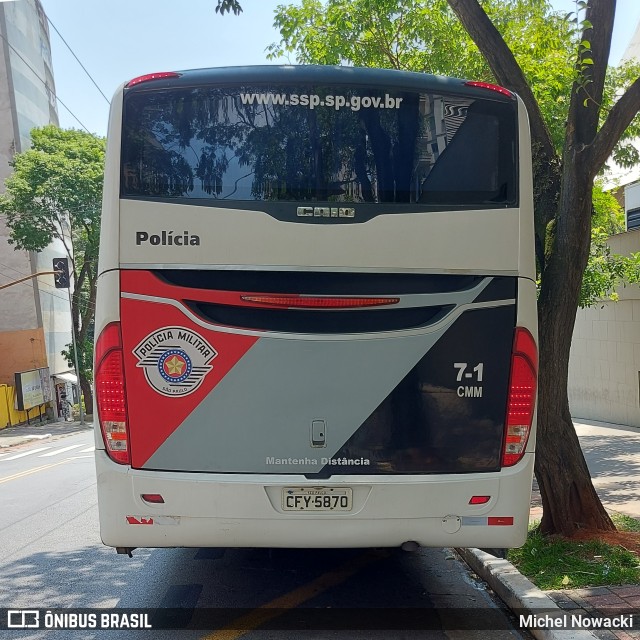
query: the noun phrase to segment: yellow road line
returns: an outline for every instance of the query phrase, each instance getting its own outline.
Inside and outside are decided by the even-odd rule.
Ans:
[[[390,555],[388,551],[370,551],[347,562],[337,568],[322,575],[310,582],[288,593],[265,604],[223,628],[207,636],[201,640],[235,640],[248,632],[256,629],[268,621],[279,616],[333,587],[344,582],[363,568]]]
[[[70,461],[72,459],[71,458],[45,465],[14,474],[14,475],[5,477],[0,479],[0,484],[27,476],[37,472],[58,466]]]

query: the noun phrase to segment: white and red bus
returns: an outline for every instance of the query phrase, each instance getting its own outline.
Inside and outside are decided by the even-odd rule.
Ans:
[[[112,102],[108,138],[99,268],[95,355],[97,483],[102,541],[124,553],[136,547],[350,547],[403,546],[511,547],[523,544],[527,530],[534,456],[537,359],[531,152],[527,115],[520,98],[505,89],[484,83],[387,70],[306,66],[264,66],[157,73],[136,78],[119,88]]]

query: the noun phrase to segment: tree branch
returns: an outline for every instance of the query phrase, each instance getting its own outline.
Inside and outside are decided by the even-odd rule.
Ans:
[[[615,0],[589,0],[580,45],[578,45],[576,68],[578,74],[577,79],[573,86],[568,116],[568,121],[571,125],[567,130],[565,149],[570,150],[574,145],[580,147],[592,144],[597,131],[610,50],[615,11]],[[589,43],[585,47],[582,43]]]
[[[545,250],[548,224],[556,217],[558,203],[556,199],[560,186],[560,159],[557,154],[548,128],[533,92],[513,54],[477,0],[447,0],[449,5],[459,19],[489,65],[498,83],[516,92],[523,101],[528,112],[532,137],[534,184],[536,192],[535,230],[536,242],[536,254],[541,271],[545,268]]]
[[[392,44],[389,40],[385,29],[382,23],[382,17],[378,14],[372,12],[371,29],[374,34],[378,33],[385,55],[389,60],[393,68],[400,69],[398,57],[394,54]],[[375,24],[375,17],[378,17],[378,25]]]
[[[476,0],[447,0],[449,5],[459,19],[487,62],[498,83],[518,94],[523,101],[528,111],[532,135],[534,141],[549,162],[554,161],[557,157],[548,128],[532,91],[516,59],[504,40],[483,9]]]
[[[594,177],[610,156],[622,134],[640,110],[640,76],[633,83],[611,109],[604,123],[595,137],[591,150],[591,163]]]

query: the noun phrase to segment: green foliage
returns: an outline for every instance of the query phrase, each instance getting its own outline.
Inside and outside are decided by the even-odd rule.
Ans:
[[[91,336],[84,339],[78,350],[78,366],[80,370],[86,372],[86,378],[90,383],[93,379],[93,349],[94,345],[93,336],[93,332],[91,332]],[[74,351],[73,344],[69,343],[66,350],[62,350],[62,356],[66,358],[69,368],[75,368]]]
[[[602,229],[606,234],[611,235],[617,234],[625,231],[625,218],[624,211],[611,191],[605,191],[601,182],[596,182],[592,195],[593,212],[592,217],[592,227]]]
[[[104,152],[104,140],[78,130],[64,130],[51,125],[32,130],[32,148],[15,156],[14,160],[10,163],[14,171],[6,181],[6,195],[0,197],[0,212],[5,214],[11,233],[9,241],[19,249],[41,251],[56,238],[67,244],[69,239],[68,228],[73,232],[83,230],[90,234],[97,231],[96,224],[99,220],[102,191]]]
[[[605,89],[600,117],[601,124],[615,103],[616,99],[629,88],[632,83],[640,76],[640,62],[626,62],[617,67],[609,67],[605,81]],[[640,112],[620,137],[614,149],[613,160],[623,168],[630,168],[640,163],[640,153],[631,141],[640,137]]]
[[[410,0],[400,3],[390,0],[302,0],[297,4],[281,5],[275,11],[274,26],[280,31],[281,41],[268,46],[270,59],[292,53],[298,62],[309,64],[344,64],[367,67],[392,68],[481,80],[494,81],[487,64],[445,0]],[[568,94],[575,75],[571,62],[575,41],[575,29],[561,14],[551,11],[549,3],[538,0],[485,0],[483,7],[514,53],[543,109],[557,149],[562,145],[569,103]]]
[[[625,256],[612,253],[607,243],[608,235],[602,228],[593,228],[591,246],[588,264],[583,276],[580,300],[579,304],[582,308],[595,305],[604,299],[617,301],[619,297],[617,292],[618,288],[628,283],[640,283],[640,252]]]
[[[522,573],[541,589],[570,589],[586,587],[627,584],[634,584],[640,581],[640,564],[636,555],[623,547],[595,540],[577,541],[543,536],[535,529],[530,532],[524,547],[508,551],[508,558],[518,569]],[[628,530],[625,522],[618,519],[615,523],[623,530]]]
[[[274,26],[280,30],[281,42],[272,44],[268,49],[271,58],[294,52],[297,62],[319,64],[351,64],[359,66],[413,70],[441,73],[446,69],[449,75],[460,75],[472,64],[478,71],[486,69],[484,63],[445,0],[431,0],[428,4],[418,0],[409,0],[399,3],[394,0],[329,0],[325,2],[318,0],[304,0],[298,5],[281,5],[276,9]]]
[[[616,526],[619,531],[629,532],[640,533],[640,520],[624,514],[617,513],[610,514],[612,520]]]
[[[625,256],[612,253],[607,241],[608,236],[625,231],[624,212],[611,192],[605,192],[600,184],[595,184],[592,198],[593,206],[591,245],[589,260],[583,278],[579,305],[583,308],[593,306],[605,299],[618,300],[618,289],[626,284],[640,282],[640,252]]]
[[[587,2],[581,1],[576,2],[576,13],[571,12],[566,16],[566,20],[573,26],[573,33],[577,40],[577,52],[573,82],[576,91],[582,92],[585,97],[582,105],[587,106],[589,100],[592,99],[589,93],[589,86],[592,82],[591,75],[594,62],[592,57],[591,42],[581,37],[585,32],[592,29],[593,25],[583,17],[587,7]]]
[[[105,140],[78,130],[65,130],[49,125],[31,131],[32,147],[27,151],[17,154],[11,163],[14,172],[5,182],[6,192],[0,199],[0,214],[6,215],[6,224],[10,231],[9,243],[22,250],[41,251],[55,240],[59,240],[64,246],[73,269],[72,317],[79,346],[80,377],[86,381],[91,379],[91,328],[93,324],[104,163]]]
[[[575,28],[564,14],[552,10],[550,3],[536,0],[492,0],[482,5],[517,60],[541,109],[556,150],[560,154],[564,140],[570,100],[570,92],[574,77],[572,63],[577,37]]]
[[[594,26],[582,17],[587,7],[587,3],[581,0],[577,3],[577,13],[571,13],[566,16],[573,38],[577,44],[577,61],[574,71],[574,81],[578,90],[582,90],[585,97],[584,103],[585,107],[590,98],[589,91],[593,62],[590,41],[581,38],[584,29],[590,29]],[[605,85],[599,113],[600,125],[604,122],[615,102],[630,86],[640,75],[640,63],[634,60],[622,63],[617,67],[608,66],[605,78]],[[638,114],[617,142],[612,155],[614,161],[622,167],[629,168],[640,162],[640,154],[635,146],[630,144],[631,140],[640,137],[640,114]]]
[[[215,9],[216,13],[220,13],[222,15],[229,12],[233,12],[235,15],[239,15],[243,10],[238,0],[218,0],[218,3]]]
[[[290,54],[301,64],[343,64],[366,67],[393,68],[488,81],[495,80],[480,53],[451,10],[446,0],[410,0],[400,3],[390,0],[301,0],[296,3],[277,6],[273,25],[279,30],[281,39],[268,47],[269,59]],[[576,82],[587,92],[592,61],[590,53],[591,43],[580,36],[588,24],[581,16],[583,3],[578,3],[579,14],[554,12],[547,0],[483,0],[483,7],[515,56],[541,108],[557,152],[562,153],[572,86]],[[640,65],[628,63],[618,68],[609,69],[601,111],[601,120],[605,118],[616,99],[639,75]],[[614,152],[614,160],[623,166],[630,166],[640,160],[637,150],[628,141],[640,135],[640,115],[622,137]],[[577,55],[579,67],[574,64]]]

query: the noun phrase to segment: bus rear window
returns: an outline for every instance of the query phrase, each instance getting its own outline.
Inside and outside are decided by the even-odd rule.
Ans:
[[[415,203],[458,208],[514,206],[517,202],[516,106],[514,102],[424,92],[336,87],[202,87],[132,92],[125,96],[122,153],[121,196],[163,199],[187,198],[226,201],[266,201],[386,203]]]

